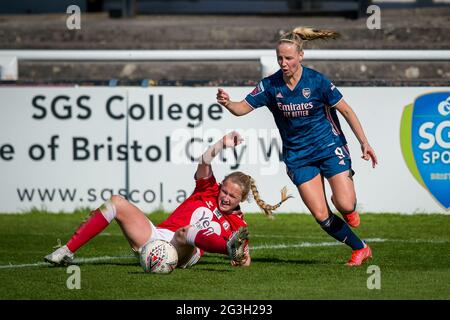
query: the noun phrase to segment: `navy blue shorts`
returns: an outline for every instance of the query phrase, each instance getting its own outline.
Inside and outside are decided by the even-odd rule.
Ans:
[[[307,165],[297,168],[287,168],[287,173],[290,178],[295,185],[298,186],[312,179],[319,174],[322,174],[325,178],[329,178],[335,175],[345,171],[350,171],[350,175],[353,176],[354,172],[351,167],[351,159],[350,155],[346,146],[341,146],[343,147],[336,148],[335,153],[329,157],[317,160],[307,164]]]

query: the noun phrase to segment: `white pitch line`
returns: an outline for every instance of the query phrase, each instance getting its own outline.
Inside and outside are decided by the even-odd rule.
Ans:
[[[0,269],[7,269],[20,268],[33,267],[48,266],[51,264],[44,262],[37,262],[39,263],[23,264],[15,265],[11,264],[7,265],[0,265]]]
[[[124,259],[129,259],[134,258],[132,259],[136,259],[138,258],[134,255],[125,255],[121,256],[106,256],[87,258],[76,258],[74,259],[74,263],[78,264],[79,263],[84,264],[82,263],[101,262],[113,260]]]
[[[292,244],[262,245],[250,247],[250,250],[273,249],[284,249],[291,248],[312,247],[316,247],[337,246],[342,245],[342,243],[337,241],[332,241],[334,242],[304,242],[297,244]],[[371,239],[366,239],[364,240],[368,243],[381,242],[389,241],[387,239],[375,238]]]
[[[337,241],[333,241],[331,242],[305,242],[294,244],[267,244],[255,246],[250,246],[250,250],[275,249],[302,248],[313,247],[317,247],[338,246],[343,244]],[[449,243],[450,241],[446,240],[437,240],[415,239],[408,240],[396,239],[369,238],[371,239],[363,239],[368,243],[394,242],[407,243],[437,243],[435,244]],[[122,259],[136,259],[135,255],[125,255],[121,256],[105,256],[86,258],[78,258],[74,259],[74,264],[80,263],[105,262],[113,260]],[[34,267],[51,266],[51,264],[46,262],[36,262],[38,263],[22,264],[15,265],[11,264],[5,265],[0,265],[0,269],[12,269],[19,268]]]
[[[73,260],[74,264],[80,264],[96,262],[105,262],[113,260],[122,259],[129,259],[133,258],[135,259],[137,258],[133,255],[128,255],[124,256],[106,256],[87,258],[77,258]],[[31,267],[51,266],[53,265],[47,262],[38,262],[36,263],[26,264],[12,265],[14,264],[4,265],[0,265],[0,269],[22,268]]]

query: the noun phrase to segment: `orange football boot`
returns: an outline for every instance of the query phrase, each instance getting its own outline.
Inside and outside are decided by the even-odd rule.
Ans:
[[[372,257],[372,252],[370,247],[366,244],[364,248],[357,250],[353,250],[352,253],[350,260],[347,262],[347,266],[359,266],[367,260]]]

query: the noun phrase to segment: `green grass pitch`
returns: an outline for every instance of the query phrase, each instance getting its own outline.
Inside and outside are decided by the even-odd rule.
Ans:
[[[67,282],[71,274],[63,267],[50,267],[43,262],[43,256],[51,252],[58,239],[65,243],[88,212],[69,214],[39,213],[0,215],[0,299],[165,299],[199,300],[232,299],[244,300],[355,299],[450,299],[450,215],[438,215],[362,214],[362,224],[356,231],[373,249],[374,257],[361,267],[351,268],[344,265],[350,254],[350,249],[325,234],[310,215],[277,214],[275,220],[269,220],[261,214],[246,214],[251,238],[250,248],[253,262],[249,268],[232,268],[224,255],[208,254],[192,269],[177,269],[169,275],[144,274],[116,223],[112,223],[105,231],[79,250],[76,255],[80,271],[80,289],[68,289]],[[162,212],[148,215],[155,224],[168,216]],[[375,282],[374,274],[367,268],[372,265],[379,267],[379,282]],[[380,288],[369,289],[368,284],[379,284]]]

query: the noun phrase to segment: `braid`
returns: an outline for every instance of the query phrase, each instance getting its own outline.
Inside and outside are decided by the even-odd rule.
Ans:
[[[287,189],[285,186],[281,191],[281,201],[275,205],[270,205],[265,203],[260,197],[256,184],[254,180],[251,176],[239,171],[237,171],[228,175],[224,178],[224,182],[229,179],[234,183],[239,185],[241,189],[242,193],[241,197],[241,201],[245,201],[248,197],[250,189],[252,191],[253,197],[258,205],[264,212],[269,218],[273,218],[272,211],[277,209],[284,202],[288,199],[293,197],[291,195],[287,195]]]
[[[264,203],[266,202],[260,198],[259,192],[256,186],[256,184],[253,178],[249,176],[250,180],[250,188],[252,192],[254,198],[259,207],[260,207],[269,218],[273,218],[273,214],[272,211],[277,209],[284,202],[288,199],[293,197],[291,195],[287,195],[287,187],[282,188],[281,193],[281,201],[275,205],[271,205]]]
[[[334,31],[330,30],[322,30],[306,27],[296,27],[292,32],[298,35],[302,40],[306,40],[325,39],[331,38],[334,39],[339,38],[340,34]]]
[[[328,39],[330,38],[335,39],[341,36],[339,33],[332,30],[321,30],[308,27],[297,27],[291,31],[283,34],[279,39],[278,43],[289,42],[294,43],[299,51],[303,50],[303,46],[304,42],[317,39]]]

